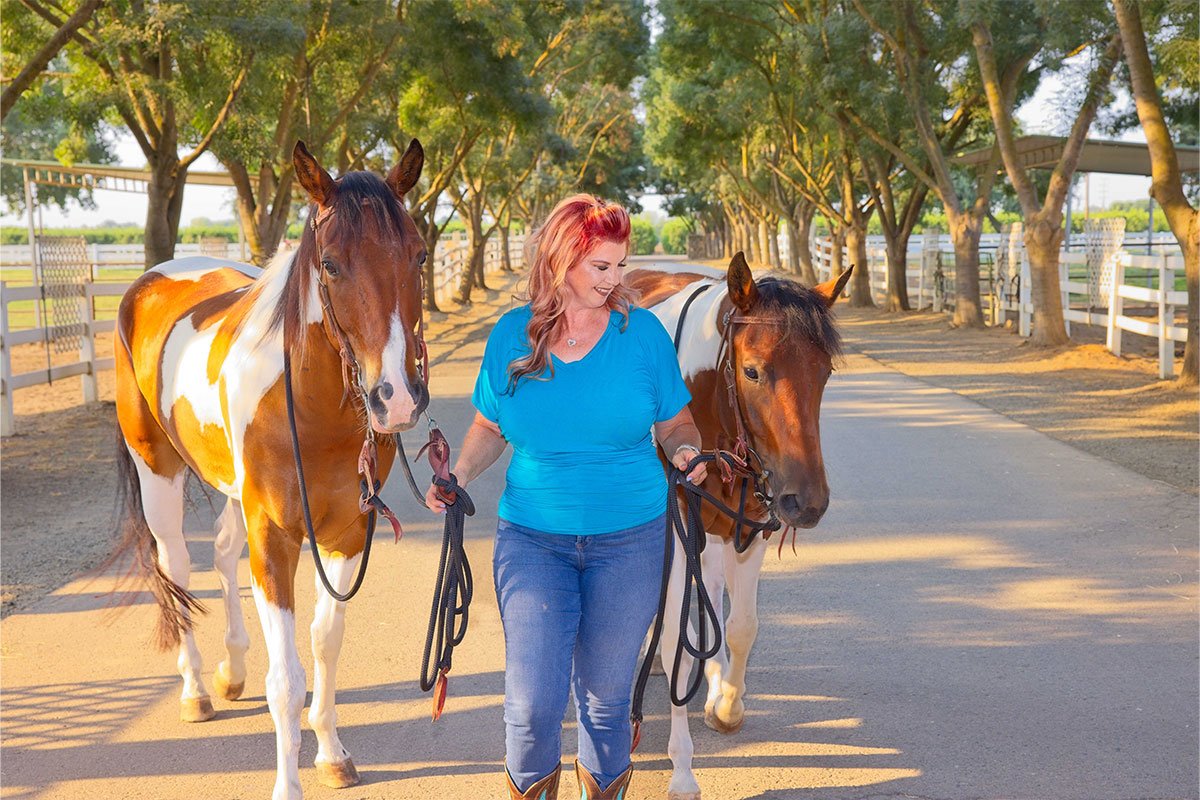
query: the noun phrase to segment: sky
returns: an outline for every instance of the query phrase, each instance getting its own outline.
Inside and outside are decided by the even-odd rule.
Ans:
[[[109,221],[139,226],[145,223],[147,200],[146,195],[121,192],[97,191],[93,194],[98,208],[89,211],[73,203],[64,213],[56,205],[42,208],[42,226],[47,227],[88,227],[101,225]],[[1065,135],[1069,131],[1074,104],[1070,102],[1059,74],[1042,83],[1037,93],[1017,111],[1024,132],[1030,134]],[[235,218],[235,191],[231,188],[189,185],[185,191],[181,225],[187,226],[193,219],[230,220]],[[1104,207],[1117,200],[1147,200],[1151,181],[1149,177],[1093,173],[1090,179],[1090,205]],[[125,166],[145,167],[145,158],[131,136],[125,135],[117,141],[118,163]],[[25,226],[27,222],[23,214],[11,214],[6,204],[1,204],[0,224]],[[207,152],[192,167],[199,171],[223,171],[222,165]],[[644,209],[658,217],[664,199],[660,195],[644,195],[641,200]],[[1076,185],[1074,200],[1075,208],[1081,208],[1084,200],[1084,185],[1082,180]],[[1125,141],[1146,141],[1140,128],[1135,128],[1120,138]],[[1093,138],[1111,138],[1095,133],[1097,126],[1093,125]]]

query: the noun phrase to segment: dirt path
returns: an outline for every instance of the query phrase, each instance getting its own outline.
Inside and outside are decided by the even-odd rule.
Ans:
[[[1008,329],[952,330],[945,315],[929,313],[891,314],[872,309],[837,308],[841,328],[849,348],[925,382],[951,390],[1069,444],[1150,477],[1195,494],[1198,486],[1198,404],[1196,391],[1157,378],[1156,345],[1148,339],[1127,334],[1129,355],[1117,358],[1103,347],[1103,332],[1088,326],[1074,326],[1075,345],[1050,349],[1035,348]]]

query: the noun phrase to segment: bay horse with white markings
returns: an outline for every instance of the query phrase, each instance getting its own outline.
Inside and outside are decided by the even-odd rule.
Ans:
[[[740,252],[732,260],[724,279],[684,267],[682,272],[640,268],[627,273],[624,281],[642,294],[639,304],[656,314],[668,332],[676,333],[680,369],[693,398],[690,407],[707,453],[716,449],[734,454],[746,464],[750,491],[744,491],[736,476],[711,468],[702,487],[736,510],[745,496],[745,516],[765,522],[774,516],[784,526],[812,528],[827,509],[829,495],[820,443],[819,414],[823,391],[841,347],[830,309],[849,279],[851,270],[810,290],[793,281],[770,277],[756,281]],[[734,733],[743,725],[746,663],[757,632],[757,585],[767,543],[759,536],[742,552],[737,552],[733,522],[706,503],[702,517],[708,540],[701,557],[704,585],[720,620],[725,583],[730,591],[730,614],[722,627],[729,658],[723,649],[705,665],[709,685],[705,708],[705,723],[722,733]],[[700,790],[692,770],[693,745],[687,725],[687,707],[672,707],[668,753],[674,766],[668,800],[699,800]],[[684,553],[676,542],[663,623],[662,664],[674,664],[684,586]],[[680,681],[689,675],[694,659],[685,651],[680,654]]]
[[[178,645],[184,721],[203,721],[215,716],[190,626],[198,605],[188,591],[190,565],[182,528],[184,481],[189,470],[229,498],[216,524],[215,560],[226,614],[226,656],[212,679],[219,695],[234,700],[243,692],[248,639],[242,618],[235,566],[248,540],[253,593],[269,657],[265,696],[276,728],[277,772],[273,800],[299,799],[300,716],[305,702],[306,677],[296,648],[294,579],[306,531],[288,414],[287,371],[294,397],[294,417],[318,554],[333,588],[345,593],[367,544],[367,518],[360,509],[359,455],[377,431],[381,436],[376,476],[385,481],[395,454],[388,435],[412,427],[428,403],[421,322],[424,242],[404,206],[402,197],[419,179],[424,155],[416,139],[384,180],[368,172],[350,172],[334,181],[300,142],[292,155],[297,178],[313,202],[298,250],[276,256],[265,270],[210,258],[184,258],[160,264],[136,280],[121,302],[116,331],[116,395],[124,498],[124,539],[117,552],[136,551],[162,610],[160,633],[164,647]],[[315,617],[311,630],[315,672],[309,720],[319,743],[316,763],[321,782],[338,788],[358,783],[357,772],[335,729],[334,684],[346,609],[318,583]]]

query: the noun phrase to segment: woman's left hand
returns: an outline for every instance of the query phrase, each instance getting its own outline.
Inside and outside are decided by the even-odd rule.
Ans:
[[[675,451],[671,461],[678,470],[685,470],[692,459],[699,454],[689,447],[681,447]],[[707,462],[700,462],[687,476],[687,480],[694,485],[701,485],[707,476]]]

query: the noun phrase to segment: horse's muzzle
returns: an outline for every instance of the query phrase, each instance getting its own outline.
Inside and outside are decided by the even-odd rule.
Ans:
[[[417,380],[405,386],[404,390],[397,392],[390,381],[381,381],[369,391],[368,401],[372,427],[380,433],[396,433],[413,427],[428,405],[429,397],[428,388],[423,381]]]
[[[799,528],[811,528],[816,526],[827,509],[830,495],[826,492],[810,492],[808,497],[802,499],[798,494],[785,494],[778,498],[777,513],[785,524]]]

